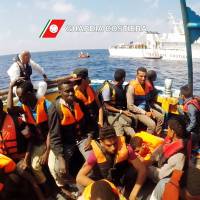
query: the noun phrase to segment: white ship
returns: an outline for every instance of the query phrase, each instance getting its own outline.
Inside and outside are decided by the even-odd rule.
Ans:
[[[175,21],[174,17],[170,14],[169,18],[172,24],[173,28],[171,33],[164,33],[160,34],[157,32],[146,32],[145,35],[146,36],[143,42],[139,42],[135,43],[131,42],[128,44],[118,44],[113,46],[108,49],[111,57],[115,57],[136,58],[161,59],[166,60],[186,60],[187,56],[186,55],[186,51],[185,38],[182,21]],[[192,46],[192,53],[193,61],[200,61],[200,39],[197,39]]]

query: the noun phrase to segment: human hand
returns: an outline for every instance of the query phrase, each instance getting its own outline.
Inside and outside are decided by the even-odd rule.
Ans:
[[[26,170],[29,166],[28,162],[25,158],[23,161],[19,163],[19,168],[23,170]]]
[[[98,121],[98,125],[100,129],[101,128],[103,127],[103,122]]]
[[[19,78],[11,82],[10,81],[10,86],[12,89],[15,85],[16,86],[21,83],[25,81],[25,78],[23,77],[19,77]]]
[[[156,117],[155,118],[155,114],[152,108],[151,110],[150,108],[151,116],[154,120]]]
[[[51,79],[46,78],[45,77],[44,81],[49,84],[53,82],[50,80]]]
[[[123,110],[122,113],[129,117],[132,117],[133,115],[130,111],[126,110]]]
[[[46,74],[43,74],[44,81],[46,82],[50,82],[50,81],[47,76]]]
[[[26,125],[23,130],[21,130],[22,135],[27,139],[29,139],[31,136],[32,135],[30,129],[28,125]],[[21,118],[21,120],[22,120],[22,119]]]
[[[47,152],[46,150],[42,156],[40,156],[39,161],[40,164],[43,165],[47,164],[49,154],[48,150]]]
[[[68,172],[67,171],[66,163],[63,157],[62,156],[58,156],[58,175],[61,177]]]
[[[151,117],[152,116],[152,112],[146,112],[146,116]]]

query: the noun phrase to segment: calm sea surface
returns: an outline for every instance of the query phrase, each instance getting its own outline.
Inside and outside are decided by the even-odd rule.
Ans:
[[[114,71],[118,68],[122,68],[126,70],[127,74],[127,81],[134,78],[136,71],[137,67],[141,66],[145,66],[149,69],[157,70],[158,79],[157,77],[156,85],[164,86],[164,79],[169,78],[173,78],[173,88],[178,88],[183,85],[187,83],[187,67],[186,62],[182,61],[164,61],[160,60],[138,59],[128,59],[110,58],[108,50],[87,50],[91,57],[87,59],[78,59],[79,50],[70,51],[58,51],[48,52],[32,53],[32,59],[43,67],[49,79],[51,79],[65,75],[70,74],[74,68],[79,67],[87,67],[89,71],[89,75],[91,79],[97,79],[101,80],[108,79],[112,79]],[[6,72],[9,67],[12,63],[12,60],[15,55],[9,55],[5,56],[0,56],[0,89],[8,88],[9,78]],[[194,63],[194,88],[195,94],[200,95],[200,63]],[[43,78],[34,73],[32,76],[32,80],[39,80]]]

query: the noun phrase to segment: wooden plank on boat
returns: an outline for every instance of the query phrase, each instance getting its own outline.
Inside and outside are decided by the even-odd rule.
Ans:
[[[56,87],[58,83],[58,82],[62,81],[60,82],[64,81],[63,82],[67,81],[71,78],[73,77],[71,75],[67,75],[65,76],[54,79],[51,80],[47,82],[48,86],[48,89]],[[4,100],[6,98],[8,93],[8,89],[2,89],[4,90],[0,90],[0,98],[1,96]]]

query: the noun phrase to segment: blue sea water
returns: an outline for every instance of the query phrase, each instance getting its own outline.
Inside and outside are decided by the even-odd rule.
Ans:
[[[164,86],[164,80],[167,78],[173,78],[173,88],[178,88],[183,85],[187,83],[187,66],[186,61],[166,61],[160,60],[138,59],[110,58],[108,50],[87,50],[91,57],[87,59],[82,59],[78,58],[79,50],[70,50],[68,51],[58,51],[44,52],[32,53],[32,59],[43,67],[49,79],[57,78],[58,77],[69,74],[77,67],[87,67],[89,71],[89,75],[91,79],[112,79],[114,72],[117,68],[122,68],[126,70],[127,74],[127,81],[131,79],[135,78],[136,71],[137,67],[144,66],[148,69],[152,69],[157,71],[158,79],[157,77],[156,85]],[[8,88],[9,78],[6,72],[10,65],[11,65],[13,61],[12,59],[17,55],[8,55],[4,56],[0,56],[0,89]],[[194,63],[194,93],[200,95],[200,63]],[[39,80],[43,78],[34,73],[32,76],[32,80]]]

